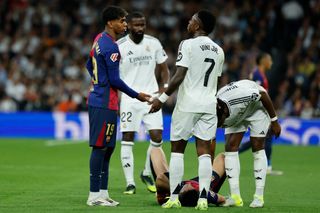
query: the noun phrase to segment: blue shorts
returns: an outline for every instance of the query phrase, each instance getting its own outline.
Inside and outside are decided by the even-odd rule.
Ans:
[[[89,106],[88,110],[89,116],[89,117],[90,139],[89,140],[90,146],[103,147],[115,147],[116,143],[117,119],[117,111],[108,109]]]

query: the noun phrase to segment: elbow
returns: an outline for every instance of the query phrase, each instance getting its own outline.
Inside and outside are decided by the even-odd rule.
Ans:
[[[110,79],[110,85],[113,87],[118,87],[119,83],[119,80],[115,79]]]

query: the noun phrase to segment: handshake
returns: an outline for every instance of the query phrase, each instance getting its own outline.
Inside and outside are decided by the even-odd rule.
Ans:
[[[162,104],[167,100],[162,100],[161,97],[164,96],[165,96],[169,97],[164,93],[159,97],[158,96],[152,97],[151,95],[140,92],[138,95],[137,99],[141,101],[142,102],[148,102],[149,106],[150,104],[151,106],[149,113],[154,113],[160,110],[162,106]]]

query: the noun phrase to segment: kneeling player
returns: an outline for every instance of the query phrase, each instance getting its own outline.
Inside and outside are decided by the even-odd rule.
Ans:
[[[153,148],[151,151],[151,158],[153,173],[153,175],[156,181],[157,195],[157,202],[161,205],[167,201],[170,196],[169,175],[169,171],[167,162],[164,154],[161,148]],[[224,197],[218,194],[217,194],[221,187],[226,177],[225,175],[224,160],[224,154],[219,154],[214,160],[212,168],[212,177],[210,187],[208,194],[208,203],[219,205],[225,201]],[[199,187],[198,176],[189,180],[182,181],[180,185],[179,199],[182,206],[196,206],[199,196]]]

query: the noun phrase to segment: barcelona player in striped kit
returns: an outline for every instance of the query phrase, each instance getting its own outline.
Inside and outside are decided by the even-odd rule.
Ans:
[[[109,162],[112,154],[115,147],[117,123],[118,97],[118,90],[122,91],[132,98],[135,98],[143,102],[148,100],[151,96],[144,93],[138,93],[126,85],[119,77],[119,69],[120,53],[117,45],[115,41],[117,36],[125,32],[127,25],[125,18],[127,12],[122,8],[114,6],[109,6],[103,10],[102,16],[102,20],[105,25],[105,30],[101,33],[97,35],[94,41],[86,67],[92,79],[92,86],[88,98],[88,106],[90,133],[90,145],[92,149],[90,160],[90,190],[89,197],[87,201],[87,205],[92,206],[116,206],[120,203],[111,199],[108,192],[108,180]]]

